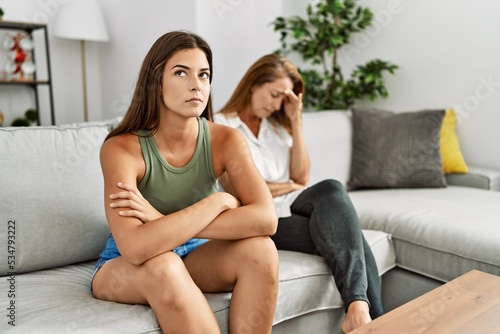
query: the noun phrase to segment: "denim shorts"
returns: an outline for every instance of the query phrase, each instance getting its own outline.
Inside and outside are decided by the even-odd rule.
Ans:
[[[95,268],[92,275],[91,282],[92,282],[95,275],[100,268],[107,262],[117,257],[121,256],[111,232],[105,246],[103,250],[100,255],[100,257],[96,264]],[[173,249],[173,252],[177,254],[179,257],[183,258],[196,248],[208,241],[207,239],[192,238],[185,243]]]

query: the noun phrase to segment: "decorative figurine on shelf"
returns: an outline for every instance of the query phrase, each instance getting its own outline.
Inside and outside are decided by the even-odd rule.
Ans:
[[[24,117],[20,117],[13,120],[11,126],[15,126],[19,127],[24,126],[31,126],[35,121],[36,123],[38,118],[38,114],[37,110],[33,109],[29,109],[25,111]]]
[[[13,80],[32,80],[32,76],[36,68],[31,56],[31,52],[34,46],[31,35],[18,33],[14,35],[7,33],[4,40],[4,48],[9,51],[9,61],[6,66],[7,76]]]

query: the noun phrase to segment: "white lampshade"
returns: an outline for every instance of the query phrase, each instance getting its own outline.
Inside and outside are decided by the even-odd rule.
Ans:
[[[109,41],[109,36],[106,27],[103,15],[97,0],[71,0],[64,4],[61,5],[55,22],[54,33],[56,37],[67,39],[91,41]]]

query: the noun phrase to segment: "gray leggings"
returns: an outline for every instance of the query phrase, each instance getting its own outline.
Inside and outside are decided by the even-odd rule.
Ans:
[[[297,198],[291,206],[292,216],[279,219],[277,233],[272,237],[278,249],[321,255],[331,269],[336,285],[339,290],[346,309],[351,302],[357,300],[367,301],[370,305],[370,314],[373,319],[384,313],[381,300],[380,283],[377,266],[372,253],[361,231],[357,214],[347,193],[341,183],[335,180],[325,180],[304,190]]]

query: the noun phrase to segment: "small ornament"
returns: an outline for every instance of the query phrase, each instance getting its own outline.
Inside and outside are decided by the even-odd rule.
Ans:
[[[14,35],[8,33],[5,37],[3,45],[5,49],[9,51],[8,56],[8,62],[5,69],[8,76],[14,80],[26,80],[25,76],[29,77],[33,75],[36,69],[35,64],[31,58],[31,52],[33,49],[33,42],[31,35],[18,33]]]
[[[14,63],[15,62],[19,64],[22,64],[26,59],[26,54],[23,50],[19,49],[16,52],[14,59]]]

